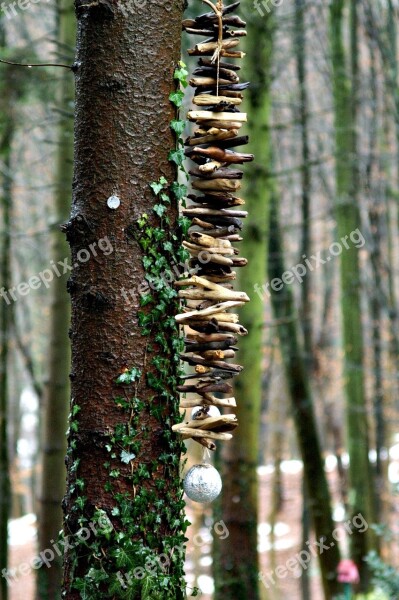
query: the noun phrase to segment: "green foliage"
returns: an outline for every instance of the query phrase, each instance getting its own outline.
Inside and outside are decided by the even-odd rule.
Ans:
[[[393,567],[387,564],[383,561],[381,559],[375,551],[371,551],[367,556],[366,560],[373,575],[372,581],[374,585],[386,594],[389,600],[396,600],[399,596],[399,572]]]

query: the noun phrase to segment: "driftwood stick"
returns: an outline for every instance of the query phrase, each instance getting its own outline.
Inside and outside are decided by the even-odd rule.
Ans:
[[[192,182],[192,188],[199,190],[216,190],[231,191],[235,191],[241,188],[241,184],[239,180],[219,179],[212,180],[197,180]]]
[[[244,302],[248,302],[249,298],[245,292],[233,291],[227,289],[223,292],[217,291],[209,291],[198,289],[193,289],[189,288],[191,289],[180,290],[178,294],[180,298],[202,300],[206,299],[207,300],[226,301],[231,300],[239,300]]]
[[[207,86],[208,87],[216,87],[218,84],[218,80],[214,78],[209,76],[205,77],[197,76],[198,77],[194,77],[190,78],[189,82],[190,86],[195,87]],[[219,85],[227,85],[231,82],[230,81],[226,79],[219,79]]]
[[[213,216],[234,217],[245,218],[249,215],[247,211],[229,210],[224,209],[220,210],[216,209],[209,209],[203,208],[189,207],[183,210],[183,214],[188,217],[193,216],[201,215],[206,216]]]
[[[223,334],[219,333],[213,334],[208,334],[196,333],[194,334],[188,334],[184,341],[188,344],[196,345],[201,346],[202,344],[206,344],[227,343],[227,347],[235,345],[237,343],[237,339],[235,336],[228,334]],[[224,348],[221,346],[217,346],[217,348]],[[216,346],[212,346],[212,348],[216,348]]]
[[[224,164],[217,161],[210,161],[198,167],[198,176],[201,176],[206,175],[210,173],[214,173]]]
[[[237,121],[231,121],[214,119],[212,120],[205,120],[200,122],[204,127],[211,128],[225,129],[232,130],[230,129],[238,130],[243,126],[243,122]]]
[[[230,383],[224,382],[220,383],[207,382],[201,383],[185,385],[181,385],[177,386],[177,391],[184,393],[188,393],[192,392],[200,395],[211,392],[216,392],[228,394],[232,394],[233,389]]]
[[[190,232],[190,239],[195,243],[201,246],[208,247],[223,247],[230,248],[232,243],[229,240],[219,239],[197,231]],[[199,281],[195,280],[193,281],[199,284]],[[207,282],[206,286],[209,286],[209,282]],[[211,287],[211,289],[215,289],[215,287]]]
[[[234,196],[228,197],[223,198],[223,197],[218,198],[218,197],[208,195],[204,196],[197,196],[193,194],[190,199],[197,204],[201,204],[208,208],[215,208],[219,209],[245,205],[245,200]]]
[[[227,302],[222,302],[215,305],[202,311],[192,311],[180,314],[176,316],[176,321],[179,322],[187,321],[191,317],[195,317],[196,319],[220,313],[230,308],[241,306],[245,303],[239,301],[225,301]],[[233,317],[233,314],[225,315],[226,316]]]
[[[234,105],[238,105],[242,103],[242,99],[238,98],[230,98],[227,96],[216,96],[208,94],[200,94],[195,96],[193,100],[193,104],[200,106],[205,105],[213,105],[222,104],[226,103]]]
[[[233,248],[231,245],[228,247],[221,246],[211,247],[207,247],[206,250],[201,246],[191,242],[183,241],[182,245],[193,254],[199,254],[197,253],[207,252],[211,254],[218,254],[229,256],[233,256],[235,253]],[[204,257],[208,255],[204,255]]]
[[[224,432],[234,430],[238,425],[237,418],[235,414],[228,414],[215,417],[209,417],[202,419],[195,419],[191,420],[186,423],[182,423],[176,424],[172,426],[172,430],[177,432],[184,428],[202,429],[202,430],[219,432],[219,430]]]
[[[220,56],[228,58],[244,58],[246,55],[246,53],[239,51],[235,51],[222,49],[220,53]]]
[[[193,176],[202,178],[207,180],[214,179],[222,178],[229,179],[242,179],[243,175],[243,172],[236,169],[224,168],[224,167],[214,170],[216,169],[209,170],[209,172],[201,170],[201,166],[200,168],[194,167],[189,170],[189,174]],[[203,167],[208,165],[210,163],[206,163]]]
[[[218,133],[214,133],[206,132],[207,134],[200,137],[188,137],[185,144],[190,146],[200,144],[214,143],[218,141],[230,139],[237,137],[238,130],[234,129],[226,130],[218,130]]]
[[[209,450],[211,451],[215,451],[217,446],[216,445],[212,440],[204,438],[200,438],[194,437],[193,440],[194,441],[200,444],[205,447]],[[185,436],[183,436],[183,439],[185,439]]]
[[[183,439],[187,439],[197,437],[201,438],[206,437],[211,439],[227,441],[232,439],[232,435],[228,433],[218,433],[199,429],[184,427],[180,429],[179,428],[178,433],[182,435]],[[172,430],[174,426],[173,425]]]
[[[218,77],[218,73],[220,78],[223,78],[231,81],[235,83],[239,82],[239,77],[235,71],[229,69],[219,68],[219,71],[216,65],[212,66],[202,66],[198,67],[193,71],[193,75],[202,76]]]
[[[214,225],[213,224],[202,220],[197,218],[194,218],[192,221],[192,225],[194,226],[198,226],[206,230],[213,230]]]
[[[221,61],[220,62],[219,64],[220,68],[224,68],[232,70],[237,71],[241,70],[241,66],[234,63],[229,63]],[[205,58],[200,58],[198,62],[199,65],[204,66],[214,66],[214,63],[212,63],[211,59]]]
[[[195,46],[187,51],[190,56],[211,55],[219,48],[219,41],[213,41],[211,42],[204,42],[196,44]],[[240,42],[240,40],[236,38],[226,39],[222,40],[221,45],[222,50],[229,50],[237,46]]]
[[[190,147],[189,151],[185,151],[186,155],[191,157],[196,154],[216,160],[223,163],[235,164],[239,164],[252,161],[254,158],[253,154],[238,153],[233,151],[224,149],[216,146],[211,146],[206,148],[202,148],[196,145],[192,150]]]
[[[216,119],[220,121],[228,121],[247,122],[247,114],[239,112],[215,112],[203,110],[198,110],[196,111],[188,111],[187,116],[188,120],[193,121],[207,121]]]
[[[181,408],[193,408],[196,406],[211,406],[211,405],[224,407],[228,408],[237,406],[235,398],[227,398],[221,399],[211,395],[212,394],[205,394],[199,399],[183,399],[180,403]]]
[[[238,373],[242,371],[243,367],[241,365],[230,363],[223,361],[208,361],[204,359],[200,356],[195,354],[190,355],[186,354],[180,354],[180,359],[192,365],[199,365],[214,368],[218,368],[226,371],[230,371]]]

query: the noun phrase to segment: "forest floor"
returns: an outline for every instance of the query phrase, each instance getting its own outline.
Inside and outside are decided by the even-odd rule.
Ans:
[[[261,571],[269,588],[264,589],[266,600],[301,600],[300,578],[294,576],[295,572],[283,577],[277,577],[276,568],[285,566],[288,560],[294,558],[300,550],[302,530],[301,523],[302,501],[302,464],[298,461],[284,461],[282,465],[282,508],[276,516],[273,544],[271,537],[271,528],[269,522],[272,488],[274,484],[273,467],[259,467],[260,497],[260,524],[258,528],[259,542],[258,548],[261,559]],[[201,523],[196,529],[192,524],[187,533],[187,537],[198,541],[197,546],[189,548],[186,569],[187,579],[190,586],[196,585],[203,591],[198,597],[202,600],[212,600],[213,581],[211,577],[211,534],[218,535],[228,543],[227,530],[220,524],[216,530],[210,518],[200,519]],[[27,516],[12,523],[10,566],[14,568],[24,562],[28,562],[35,556],[35,524],[33,516]],[[32,571],[21,577],[10,586],[10,600],[34,600],[34,577]],[[319,600],[323,598],[316,558],[312,558],[306,569],[311,589],[310,600]],[[335,504],[339,506],[339,481],[334,468],[327,473]],[[192,504],[188,509],[188,516],[191,521],[196,514]],[[314,539],[310,538],[309,541],[314,548]],[[335,514],[339,518],[339,508]]]

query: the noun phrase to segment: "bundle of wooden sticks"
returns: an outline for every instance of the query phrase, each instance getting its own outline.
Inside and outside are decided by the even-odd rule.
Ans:
[[[185,300],[184,312],[176,316],[176,320],[185,327],[185,352],[180,358],[194,368],[194,372],[185,376],[185,383],[178,388],[184,396],[181,402],[181,408],[197,408],[189,421],[172,427],[185,438],[192,438],[212,451],[216,447],[213,440],[228,440],[237,424],[236,414],[213,415],[212,406],[229,408],[236,407],[235,397],[215,397],[215,393],[231,396],[233,388],[228,380],[239,374],[242,369],[240,365],[227,362],[235,356],[237,337],[248,333],[238,322],[238,315],[228,311],[250,300],[245,293],[233,290],[232,282],[236,277],[235,268],[246,266],[246,259],[238,256],[239,252],[232,244],[241,240],[242,219],[247,216],[247,212],[233,208],[245,204],[244,200],[235,195],[241,187],[242,172],[234,166],[253,160],[253,155],[241,153],[230,149],[248,144],[248,136],[240,136],[239,131],[246,119],[246,115],[238,109],[243,99],[243,92],[250,83],[239,83],[239,66],[229,60],[242,58],[245,54],[236,49],[241,37],[246,35],[245,22],[232,13],[240,5],[240,1],[225,7],[220,0],[214,4],[209,0],[203,0],[213,10],[195,18],[183,21],[183,29],[189,34],[206,37],[205,41],[196,44],[188,53],[200,57],[190,83],[195,89],[193,103],[202,110],[190,110],[187,118],[195,123],[194,133],[186,141],[186,155],[195,165],[188,171],[192,177],[192,188],[196,193],[189,194],[190,205],[182,213],[192,221],[187,238],[183,244],[191,255],[190,268],[194,274],[176,282],[180,298]]]

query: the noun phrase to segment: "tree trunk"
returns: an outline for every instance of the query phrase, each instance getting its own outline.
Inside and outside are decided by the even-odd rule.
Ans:
[[[349,519],[360,513],[367,522],[372,522],[374,509],[373,485],[368,457],[369,448],[363,366],[363,339],[360,298],[360,271],[358,249],[352,245],[341,253],[341,307],[344,351],[344,369],[347,428],[347,448],[350,456],[349,479]],[[358,203],[359,175],[356,161],[357,145],[356,123],[357,119],[357,80],[358,76],[357,53],[357,0],[351,0],[351,62],[352,84],[347,74],[344,42],[343,41],[343,12],[346,0],[333,0],[330,10],[330,31],[333,67],[333,89],[335,109],[336,165],[336,194],[335,209],[338,237],[342,238],[359,228],[361,221]],[[370,548],[369,535],[355,530],[350,537],[351,555],[361,572],[362,589],[366,590],[368,586],[368,570],[364,558]]]
[[[66,472],[65,468],[66,436],[69,406],[69,385],[70,353],[68,335],[70,320],[70,308],[68,295],[66,289],[66,280],[64,276],[55,278],[52,285],[52,301],[50,330],[48,387],[45,397],[43,433],[43,456],[40,501],[40,513],[38,535],[40,551],[51,547],[62,528],[62,510],[61,503],[65,488]],[[73,119],[72,114],[74,97],[73,75],[68,71],[62,69],[60,81],[59,108],[64,112],[59,125],[57,159],[55,206],[56,223],[60,224],[66,220],[69,212],[73,171]],[[72,5],[65,0],[59,0],[58,9],[58,41],[61,52],[67,55],[69,61],[72,65],[76,35],[75,20]],[[38,571],[37,590],[37,600],[54,600],[60,597],[62,576],[62,562],[60,557],[56,556],[50,569],[44,563]],[[54,263],[58,265],[69,256],[69,247],[59,228],[54,234],[52,257]]]
[[[8,415],[9,391],[8,372],[10,327],[12,320],[13,304],[2,297],[0,307],[0,460],[0,571],[2,575],[0,579],[0,600],[7,600],[8,596],[7,580],[3,575],[8,566],[8,521],[11,509],[11,497],[8,434]],[[2,228],[0,262],[1,284],[2,289],[8,290],[11,286],[11,222],[12,200],[12,143],[15,129],[14,106],[14,98],[12,83],[11,69],[7,68],[4,76],[3,87],[3,96],[1,100],[1,125],[0,158],[3,163],[1,193]],[[5,48],[5,33],[2,24],[0,32],[0,48]]]
[[[230,532],[228,545],[216,540],[214,565],[215,587],[215,598],[259,599],[259,573],[257,545],[258,503],[258,487],[257,470],[259,451],[262,387],[262,352],[264,313],[264,298],[258,284],[264,280],[266,269],[266,249],[268,198],[269,183],[261,173],[258,166],[270,164],[270,139],[266,127],[269,122],[270,102],[270,65],[272,54],[272,17],[269,13],[260,19],[248,2],[246,14],[248,34],[246,41],[245,78],[252,83],[248,91],[248,111],[251,117],[248,126],[250,145],[248,152],[255,154],[255,161],[246,167],[245,188],[246,208],[249,214],[245,226],[241,251],[248,259],[248,266],[239,273],[238,288],[249,291],[258,289],[258,293],[252,293],[250,304],[240,309],[240,322],[248,331],[248,335],[240,339],[240,348],[237,359],[245,368],[235,383],[235,394],[238,399],[237,415],[240,425],[237,429],[232,440],[222,448],[223,467],[222,516]],[[259,126],[265,128],[260,134]]]
[[[317,541],[324,540],[330,546],[329,550],[318,555],[325,597],[329,600],[340,591],[336,578],[336,571],[340,557],[338,545],[331,536],[335,526],[332,517],[330,495],[326,478],[311,393],[303,356],[303,351],[300,345],[295,307],[291,290],[287,285],[277,292],[272,288],[272,303],[274,315],[278,322],[278,331],[286,378],[293,409],[293,417],[304,466],[304,476],[307,488],[312,519],[312,525]],[[269,279],[280,278],[285,271],[282,241],[279,221],[277,196],[273,193],[271,201],[269,236]]]
[[[302,214],[302,235],[300,251],[301,257],[309,256],[311,248],[311,229],[310,225],[311,207],[311,184],[310,155],[308,125],[308,114],[309,110],[306,77],[306,44],[305,21],[305,0],[295,0],[295,31],[294,46],[296,61],[296,67],[299,89],[299,119],[301,127],[301,162],[303,166],[301,170]],[[314,363],[312,332],[312,316],[313,310],[311,298],[311,279],[308,275],[303,281],[301,287],[301,308],[300,312],[304,343],[305,360],[310,376]],[[310,538],[310,523],[307,488],[304,480],[303,491],[302,520],[302,550],[306,550],[305,542]],[[309,574],[307,568],[303,573],[301,579],[301,591],[303,600],[311,600]]]
[[[79,532],[80,540],[67,550],[63,589],[67,600],[108,598],[179,599],[184,598],[183,565],[185,524],[178,461],[183,446],[170,428],[179,418],[177,386],[180,341],[174,316],[177,312],[176,292],[162,279],[181,258],[177,208],[174,198],[169,206],[166,194],[177,173],[167,153],[177,145],[168,123],[176,116],[168,95],[175,88],[173,74],[179,60],[183,2],[149,0],[140,12],[135,5],[118,5],[100,1],[92,3],[77,2],[78,34],[77,40],[75,152],[72,217],[65,227],[72,252],[73,272],[68,285],[72,300],[72,395],[70,429],[67,455],[68,487],[64,501],[65,533],[71,539]],[[156,182],[165,187],[158,200],[149,184]]]
[[[306,40],[304,15],[305,11],[305,0],[295,0],[295,42],[294,46],[296,61],[296,67],[299,89],[299,118],[301,129],[301,162],[302,166],[301,173],[302,213],[302,235],[300,251],[301,257],[310,255],[311,245],[311,229],[310,225],[311,209],[311,178],[308,124],[308,114],[309,110],[306,80]],[[305,277],[301,286],[301,321],[303,332],[307,366],[311,367],[313,363],[312,320],[313,307],[311,297],[310,277]]]

